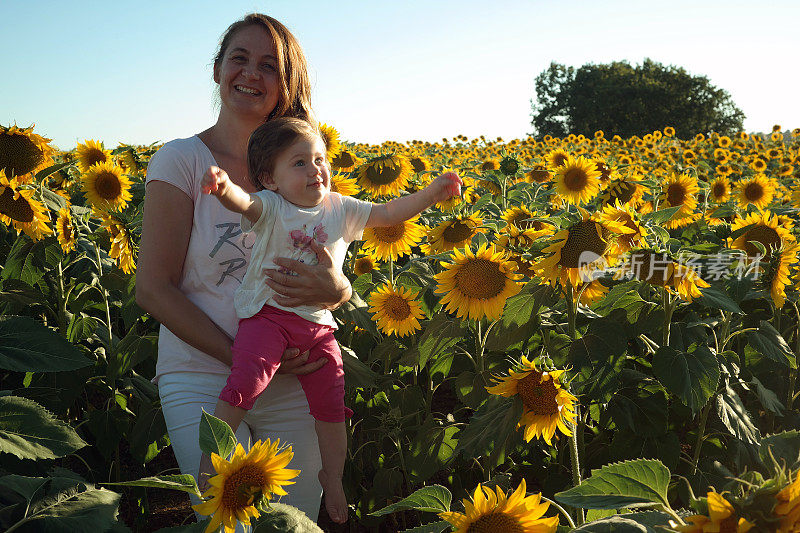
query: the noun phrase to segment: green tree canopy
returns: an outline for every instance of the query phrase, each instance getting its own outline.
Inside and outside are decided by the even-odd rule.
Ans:
[[[570,133],[589,135],[601,129],[608,135],[617,134],[623,137],[642,135],[667,126],[674,127],[678,136],[685,137],[712,131],[728,135],[742,130],[744,114],[733,102],[728,92],[712,85],[706,76],[693,76],[682,68],[664,65],[646,58],[642,64],[633,66],[624,61],[598,65],[588,64],[576,69],[554,62],[535,78],[536,99],[532,101],[534,135],[540,138],[547,134],[562,137]]]

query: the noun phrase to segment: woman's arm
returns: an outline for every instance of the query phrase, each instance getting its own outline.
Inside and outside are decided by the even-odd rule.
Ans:
[[[136,280],[136,300],[139,305],[183,341],[228,365],[232,362],[230,350],[232,339],[178,289],[191,233],[194,207],[191,199],[175,186],[162,181],[151,181],[146,186],[146,196]]]

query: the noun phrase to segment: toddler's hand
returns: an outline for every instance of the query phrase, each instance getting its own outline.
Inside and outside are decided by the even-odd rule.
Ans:
[[[440,175],[427,187],[433,191],[435,202],[443,201],[455,196],[460,196],[461,192],[462,180],[456,173],[451,171]]]
[[[202,193],[218,195],[222,194],[227,187],[229,178],[226,172],[218,167],[211,165],[204,175],[201,184]]]

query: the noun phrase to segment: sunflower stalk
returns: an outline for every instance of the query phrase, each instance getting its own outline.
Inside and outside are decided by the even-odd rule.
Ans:
[[[582,479],[580,468],[580,459],[578,437],[583,428],[580,410],[580,403],[576,402],[575,406],[576,421],[573,425],[569,448],[572,473],[573,485],[577,487],[581,483]],[[572,284],[568,282],[566,285],[566,304],[568,315],[568,332],[570,339],[574,341],[576,339],[577,331],[576,326],[577,302],[573,300],[573,289]],[[584,511],[580,508],[576,508],[577,525],[583,525],[585,521]]]
[[[790,370],[786,404],[787,410],[791,411],[793,407],[793,403],[796,396],[794,392],[798,370],[795,368]],[[795,330],[795,354],[796,360],[800,355],[800,309],[794,301],[792,304],[794,308],[797,320],[797,326]]]
[[[59,301],[58,318],[59,332],[63,338],[67,338],[67,294],[65,294],[64,279],[63,268],[62,261],[58,261],[57,270],[59,285]]]
[[[109,342],[112,343],[113,336],[108,295],[108,292],[106,288],[100,284],[103,297],[106,316],[106,324]],[[97,261],[98,275],[101,279],[103,275],[102,261],[100,256],[99,247],[95,241],[94,243],[95,255]],[[108,348],[110,351],[111,347],[109,344]]]
[[[570,514],[561,506],[556,502],[542,495],[541,499],[547,502],[558,510],[566,519],[570,527],[575,528],[576,525]]]
[[[676,297],[674,300],[666,288],[661,287],[664,309],[663,337],[662,344],[663,347],[669,346],[670,332],[672,316],[679,300]]]
[[[715,403],[716,393],[709,400],[701,412],[697,436],[693,453],[691,474],[694,475],[697,471],[702,443],[704,436],[705,429],[709,413],[711,408]]]

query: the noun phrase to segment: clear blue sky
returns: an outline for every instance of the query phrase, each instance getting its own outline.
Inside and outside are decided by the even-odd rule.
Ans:
[[[787,128],[800,127],[800,71],[795,65],[800,47],[800,1],[753,2],[705,0],[656,2],[642,1],[416,1],[381,2],[283,1],[69,1],[3,0],[0,4],[0,33],[4,42],[0,70],[0,125],[36,123],[36,133],[53,138],[56,145],[65,150],[86,139],[100,139],[110,148],[121,142],[143,144],[189,136],[211,125],[216,117],[210,59],[225,27],[248,12],[262,11],[283,21],[301,41],[311,65],[315,110],[322,121],[334,125],[346,140],[378,143],[387,140],[436,139],[458,135],[518,138],[530,132],[530,100],[534,94],[534,77],[554,61],[575,66],[619,60],[639,63],[646,57],[708,76],[713,84],[727,90],[746,115],[747,131],[769,131],[776,122]]]

